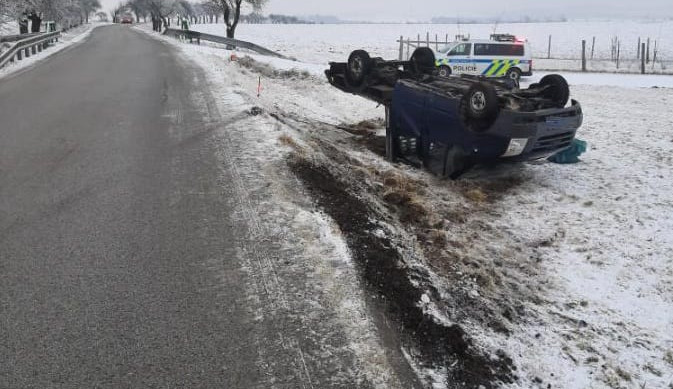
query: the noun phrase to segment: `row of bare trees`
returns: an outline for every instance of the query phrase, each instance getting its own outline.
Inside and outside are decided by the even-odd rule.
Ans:
[[[187,19],[193,23],[207,21],[219,23],[221,17],[226,25],[226,36],[232,38],[241,19],[242,12],[248,10],[253,13],[260,12],[267,0],[206,0],[199,2],[191,2],[187,0],[130,0],[126,3],[121,4],[111,12],[114,21],[126,13],[132,13],[137,21],[151,19],[155,31],[161,31],[169,27],[171,23],[171,19],[175,17]]]
[[[31,25],[31,31],[35,32],[39,31],[41,21],[53,21],[59,23],[62,27],[67,28],[71,26],[88,22],[91,15],[101,8],[100,0],[0,0],[0,24],[12,20],[19,20],[20,33],[24,33],[30,19]]]

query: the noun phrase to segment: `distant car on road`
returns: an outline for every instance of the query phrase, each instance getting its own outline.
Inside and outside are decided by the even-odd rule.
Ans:
[[[133,18],[130,16],[123,16],[121,19],[121,24],[133,24]]]

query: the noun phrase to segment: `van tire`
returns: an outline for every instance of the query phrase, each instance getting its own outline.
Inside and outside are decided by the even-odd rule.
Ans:
[[[550,99],[553,103],[555,107],[562,108],[566,105],[569,99],[569,87],[565,78],[557,74],[545,75],[540,81],[538,86],[547,88],[542,93],[544,98]]]
[[[431,48],[425,47],[418,47],[413,53],[410,59],[411,65],[412,70],[414,74],[418,76],[425,75],[433,75],[436,70],[436,59],[434,53]]]
[[[450,67],[445,65],[443,65],[439,67],[438,74],[441,77],[449,77],[452,73],[452,71]]]
[[[472,130],[477,131],[481,131],[490,127],[498,116],[499,110],[499,100],[495,89],[492,84],[485,82],[479,82],[473,84],[461,100],[460,105],[460,111],[461,117],[466,125]]]
[[[368,53],[364,50],[354,50],[349,56],[346,71],[346,79],[349,85],[356,88],[362,85],[366,77],[370,73],[372,66],[372,62]]]
[[[473,162],[461,147],[454,145],[447,147],[444,157],[443,177],[455,180],[471,168],[474,164]]]

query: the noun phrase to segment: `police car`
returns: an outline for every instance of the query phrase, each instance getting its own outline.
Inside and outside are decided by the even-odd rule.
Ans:
[[[463,39],[448,45],[436,52],[436,65],[439,69],[439,75],[445,77],[451,74],[464,74],[479,75],[489,77],[508,77],[517,81],[523,76],[532,76],[533,61],[530,47],[526,41],[509,34],[493,34],[490,40],[483,40]]]

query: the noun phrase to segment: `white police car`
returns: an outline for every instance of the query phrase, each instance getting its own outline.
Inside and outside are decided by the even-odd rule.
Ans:
[[[490,40],[481,40],[465,39],[452,43],[441,49],[436,54],[436,65],[439,69],[439,75],[446,77],[452,74],[463,74],[480,75],[488,77],[508,77],[517,81],[523,76],[532,76],[533,61],[530,47],[526,41],[509,34],[493,34]]]

